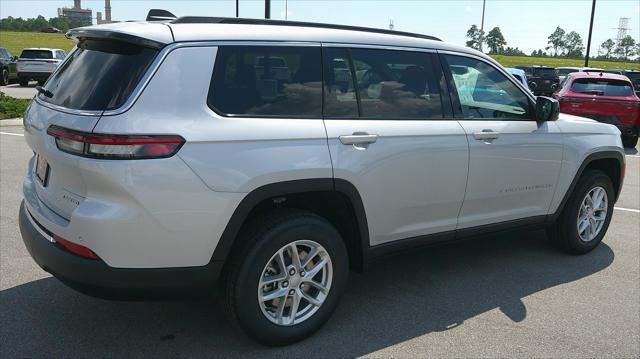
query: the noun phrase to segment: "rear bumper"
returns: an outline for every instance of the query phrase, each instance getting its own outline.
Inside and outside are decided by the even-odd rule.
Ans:
[[[53,72],[19,72],[17,73],[17,77],[18,79],[39,80],[45,80],[49,78],[52,73]]]
[[[207,293],[213,290],[222,269],[223,262],[211,262],[205,266],[197,267],[167,268],[152,269],[142,268],[117,268],[111,267],[101,260],[86,259],[66,251],[48,240],[43,233],[43,228],[38,228],[34,218],[29,213],[23,201],[20,208],[19,219],[19,226],[24,243],[30,254],[38,265],[69,286],[83,293],[98,297],[112,299],[152,299],[170,297],[199,296]]]

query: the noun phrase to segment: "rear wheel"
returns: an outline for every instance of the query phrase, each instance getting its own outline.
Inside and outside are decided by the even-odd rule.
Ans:
[[[637,146],[638,140],[638,136],[636,135],[623,135],[622,138],[622,142],[624,147],[627,148],[634,148]]]
[[[19,85],[22,87],[27,87],[29,83],[28,84],[28,80],[24,79],[19,79]]]
[[[0,84],[1,86],[5,86],[9,84],[9,73],[7,69],[5,67],[2,71],[0,78]]]
[[[606,174],[597,170],[586,170],[580,179],[573,192],[570,196],[559,218],[548,231],[549,238],[552,242],[565,251],[572,254],[583,254],[592,250],[600,243],[606,232],[610,222],[613,211],[614,192],[611,180]]]
[[[323,218],[308,212],[292,210],[285,210],[255,222],[238,239],[245,243],[244,248],[234,251],[223,280],[223,290],[226,307],[233,321],[254,340],[266,345],[286,345],[306,338],[322,326],[331,316],[346,285],[348,273],[348,259],[346,249],[341,237],[334,227]]]

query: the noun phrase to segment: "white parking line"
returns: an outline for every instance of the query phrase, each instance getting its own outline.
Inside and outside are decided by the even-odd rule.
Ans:
[[[0,132],[0,134],[6,135],[19,136],[23,137],[25,135],[23,134],[14,133],[6,132]]]
[[[632,209],[619,207],[614,207],[615,210],[625,211],[635,213],[640,213],[640,210],[636,209]]]

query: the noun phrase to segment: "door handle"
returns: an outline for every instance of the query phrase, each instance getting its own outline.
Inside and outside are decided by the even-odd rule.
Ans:
[[[474,132],[473,135],[474,139],[479,140],[490,141],[495,139],[499,137],[499,132],[496,132],[490,129],[485,129],[480,132]]]
[[[366,145],[374,143],[377,141],[378,135],[373,134],[369,134],[365,132],[355,132],[351,135],[343,135],[339,136],[340,142],[345,145],[361,145],[366,144]]]

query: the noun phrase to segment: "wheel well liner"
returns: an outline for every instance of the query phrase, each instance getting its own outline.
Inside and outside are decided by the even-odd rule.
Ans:
[[[271,208],[286,207],[308,210],[324,217],[336,227],[342,236],[349,253],[350,264],[353,269],[362,269],[364,259],[362,249],[368,247],[369,241],[369,234],[365,210],[359,193],[353,184],[345,180],[328,178],[316,178],[281,182],[270,184],[260,187],[247,194],[237,207],[227,225],[211,258],[211,262],[225,261],[237,243],[236,240],[244,224],[249,220]]]

